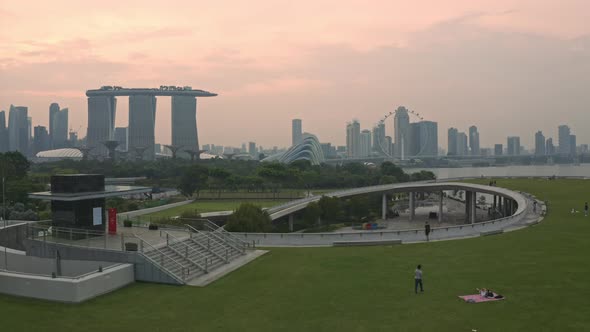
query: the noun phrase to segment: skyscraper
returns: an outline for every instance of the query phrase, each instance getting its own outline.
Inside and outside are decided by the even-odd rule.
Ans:
[[[458,132],[457,137],[457,155],[461,156],[465,156],[469,154],[468,137],[465,132]]]
[[[302,127],[302,120],[300,119],[293,119],[292,122],[292,146],[294,146],[302,142],[303,138]]]
[[[57,115],[60,111],[60,107],[58,103],[51,103],[49,109],[49,132],[51,144],[50,144],[53,149],[54,144],[53,143],[53,137],[55,134],[55,127]]]
[[[570,135],[570,148],[569,155],[574,156],[578,155],[577,154],[577,150],[576,135]]]
[[[479,134],[478,130],[476,126],[473,126],[469,127],[469,144],[471,155],[476,156],[480,155],[480,149]]]
[[[42,126],[35,126],[34,129],[33,151],[33,155],[35,155],[39,152],[48,150],[51,148],[50,145],[49,135],[46,127]]]
[[[191,157],[185,150],[197,151],[199,147],[196,118],[197,106],[197,101],[195,97],[191,96],[171,96],[172,110],[172,137],[171,141],[173,146],[178,148],[177,157],[187,159]]]
[[[254,142],[249,142],[248,147],[248,152],[252,158],[256,160],[258,156],[256,148],[256,143]]]
[[[360,156],[363,157],[369,157],[371,153],[372,148],[371,143],[371,131],[367,130],[363,130],[360,134]]]
[[[67,146],[68,134],[68,126],[69,112],[68,107],[60,110],[58,104],[55,103],[50,105],[50,133],[49,131],[50,147],[56,149],[63,148]],[[57,105],[57,112],[54,105],[55,105]]]
[[[502,156],[503,154],[503,145],[501,144],[495,144],[494,149],[494,155],[497,156]]]
[[[421,121],[417,123],[418,125],[418,137],[412,137],[412,142],[417,139],[418,143],[416,144],[412,144],[417,146],[418,150],[415,155],[425,157],[436,157],[438,154],[438,125],[436,122],[428,121]]]
[[[8,135],[8,130],[6,120],[6,115],[5,111],[0,111],[0,153],[7,152],[9,148]]]
[[[538,131],[535,135],[535,155],[540,156],[545,155],[546,153],[546,146],[545,137],[542,132],[543,131]]]
[[[353,122],[347,124],[346,136],[347,138],[347,154],[348,158],[356,158],[360,157],[360,124],[357,120],[353,120]]]
[[[411,144],[410,131],[410,126],[408,110],[403,106],[399,106],[395,112],[394,120],[395,140],[395,145],[396,149],[395,153],[395,157],[399,158],[403,160],[408,153],[410,149]]]
[[[388,154],[389,154],[389,148],[386,144],[385,137],[385,124],[381,122],[374,127],[373,128],[372,147],[373,151],[374,151],[381,155]]]
[[[511,156],[515,156],[520,155],[520,137],[516,136],[512,136],[507,138],[507,154]]]
[[[8,127],[9,137],[9,151],[18,151],[27,157],[29,150],[29,141],[30,139],[28,117],[28,108],[23,106],[15,106],[11,105],[9,113],[9,123]]]
[[[545,150],[547,155],[554,155],[555,153],[555,147],[553,143],[553,139],[552,138],[548,138],[546,141],[546,148]]]
[[[146,160],[153,160],[155,157],[155,137],[154,133],[155,127],[156,97],[152,95],[131,95],[129,98],[129,111],[128,144],[130,153],[136,158],[140,158]]]
[[[103,142],[114,139],[114,134],[116,110],[116,98],[112,96],[93,96],[88,98],[88,127],[86,141],[87,147],[92,148],[93,155],[94,154],[106,157],[108,152]]]
[[[449,156],[458,155],[458,149],[457,145],[458,139],[458,130],[455,128],[449,128],[448,131],[448,151],[447,153]]]
[[[565,155],[570,154],[571,150],[570,145],[571,140],[570,136],[571,134],[569,126],[565,125],[560,125],[558,128],[558,152],[559,154],[563,154]]]

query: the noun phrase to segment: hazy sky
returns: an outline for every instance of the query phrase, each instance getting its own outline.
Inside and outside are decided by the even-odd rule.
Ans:
[[[0,111],[11,104],[28,106],[34,125],[47,125],[49,103],[55,102],[70,109],[70,127],[84,135],[87,127],[86,90],[104,85],[118,85],[126,87],[158,87],[162,85],[185,85],[218,93],[219,97],[198,99],[199,142],[235,145],[251,141],[267,146],[291,144],[291,118],[302,117],[304,130],[314,133],[323,141],[345,144],[345,122],[358,118],[363,129],[369,129],[386,113],[402,104],[439,123],[439,145],[446,148],[446,129],[453,126],[465,131],[472,124],[479,126],[482,147],[504,142],[507,135],[520,135],[523,144],[531,146],[535,130],[542,129],[546,136],[555,137],[558,123],[570,124],[580,143],[590,143],[590,25],[590,0],[481,0],[293,1],[271,0],[241,1],[110,1],[22,1],[0,2]],[[160,97],[158,103],[156,138],[161,143],[170,143],[170,98]],[[117,126],[127,125],[127,98],[118,98]]]

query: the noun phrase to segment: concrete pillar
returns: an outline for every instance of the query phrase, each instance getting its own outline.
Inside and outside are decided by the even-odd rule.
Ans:
[[[471,192],[469,191],[465,191],[465,217],[466,223],[470,221],[470,212],[471,212],[470,208]]]
[[[471,192],[470,209],[470,221],[472,224],[476,221],[477,209],[476,211],[477,195],[476,197],[477,193],[474,191],[472,192]]]
[[[387,214],[387,194],[384,193],[382,196],[382,220],[386,220]]]
[[[443,216],[443,191],[440,191],[439,194],[439,206],[438,221],[441,222],[442,222]]]
[[[289,231],[292,232],[293,232],[293,228],[294,216],[293,214],[289,214],[288,219]]]
[[[409,211],[410,209],[409,220],[412,221],[413,221],[415,216],[415,194],[414,192],[410,192],[409,195]]]

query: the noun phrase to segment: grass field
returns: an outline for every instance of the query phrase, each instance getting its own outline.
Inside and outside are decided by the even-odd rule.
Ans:
[[[237,199],[235,200],[200,201],[197,201],[189,204],[171,208],[163,211],[142,215],[140,219],[149,219],[150,217],[154,218],[178,216],[187,211],[192,211],[196,210],[200,213],[223,211],[228,211],[236,209],[241,204],[245,202],[250,202],[265,208],[284,203],[289,200],[241,200]]]
[[[322,248],[277,248],[252,263],[204,288],[178,287],[139,283],[80,305],[68,305],[4,296],[0,296],[0,323],[3,331],[313,331],[473,331],[590,331],[590,217],[584,219],[583,214],[570,215],[572,206],[582,210],[584,200],[590,200],[590,182],[565,180],[498,180],[498,185],[529,192],[549,201],[549,215],[540,225],[501,235],[463,240],[380,247]],[[456,296],[472,293],[476,287],[489,287],[506,296],[506,301],[477,304],[462,303]],[[416,296],[413,291],[413,271],[417,263],[423,264],[425,293]]]

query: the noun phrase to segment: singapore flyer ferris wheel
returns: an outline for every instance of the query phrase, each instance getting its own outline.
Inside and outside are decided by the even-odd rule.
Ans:
[[[432,151],[430,142],[435,134],[429,129],[434,123],[429,121],[425,121],[424,117],[417,112],[401,106],[396,109],[384,115],[375,126],[373,138],[375,142],[376,152],[387,157],[387,158],[404,160],[408,158],[421,157],[429,156],[437,153]],[[394,135],[390,136],[386,136],[385,129],[388,122],[393,126]]]

